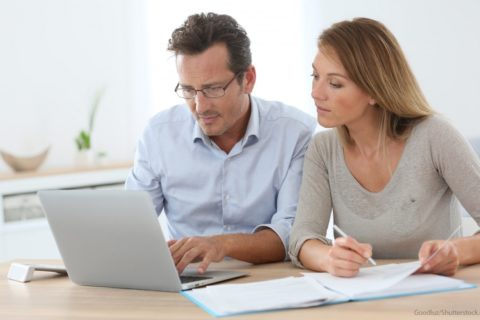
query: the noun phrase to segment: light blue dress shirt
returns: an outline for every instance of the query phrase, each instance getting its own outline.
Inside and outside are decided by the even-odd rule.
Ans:
[[[278,102],[272,102],[251,97],[251,114],[245,135],[228,154],[222,150],[202,132],[186,104],[178,105],[159,113],[151,119],[138,144],[133,168],[126,181],[126,188],[133,190],[145,190],[150,193],[158,216],[164,210],[168,219],[168,229],[172,238],[177,239],[189,236],[202,236],[233,233],[251,233],[263,228],[271,228],[281,239],[287,252],[288,241],[296,210],[303,169],[304,154],[316,126],[315,119],[297,109]]]

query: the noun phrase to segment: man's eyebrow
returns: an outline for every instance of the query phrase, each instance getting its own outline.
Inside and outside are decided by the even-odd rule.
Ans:
[[[219,81],[215,81],[210,83],[202,84],[201,88],[217,87],[221,87],[223,86],[223,82]],[[195,88],[193,86],[185,84],[183,84],[180,82],[179,81],[179,86],[183,88],[191,89]]]

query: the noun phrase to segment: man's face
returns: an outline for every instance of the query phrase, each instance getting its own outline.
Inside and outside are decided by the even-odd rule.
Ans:
[[[247,71],[240,84],[235,77],[235,75],[228,67],[228,51],[224,44],[218,44],[209,48],[205,51],[199,54],[193,55],[177,55],[177,70],[179,77],[179,87],[200,90],[200,89],[224,87],[233,79],[226,89],[224,97],[214,98],[209,98],[199,91],[196,94],[195,98],[185,100],[198,123],[204,134],[210,137],[217,137],[228,134],[235,134],[239,127],[242,127],[242,122],[249,109],[249,99],[248,95],[252,90],[254,81],[249,81],[250,73],[255,71]]]

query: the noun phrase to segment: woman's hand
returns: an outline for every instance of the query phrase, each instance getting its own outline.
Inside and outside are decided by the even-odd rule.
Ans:
[[[416,273],[431,273],[449,276],[453,276],[456,272],[460,263],[458,251],[455,244],[450,241],[438,240],[434,240],[430,241],[427,241],[423,243],[419,251],[419,259],[423,266]]]
[[[335,276],[348,277],[352,277],[358,274],[360,268],[372,254],[372,248],[370,244],[360,243],[352,237],[340,237],[335,239],[333,246],[331,246],[327,253],[326,262],[326,271]]]

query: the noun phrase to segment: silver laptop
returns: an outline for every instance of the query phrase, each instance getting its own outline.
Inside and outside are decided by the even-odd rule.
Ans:
[[[113,190],[52,190],[38,192],[44,210],[69,276],[72,281],[80,285],[168,291],[176,291],[185,290],[243,276],[245,273],[230,271],[208,271],[201,275],[192,270],[187,270],[179,276],[165,240],[150,197],[147,192],[139,191]]]

